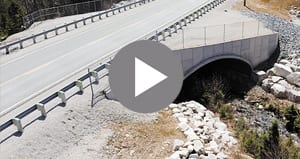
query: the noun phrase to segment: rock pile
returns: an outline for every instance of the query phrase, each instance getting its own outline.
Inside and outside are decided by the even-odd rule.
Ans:
[[[265,73],[264,71],[258,71],[257,74],[261,83],[262,87],[265,91],[270,92],[276,97],[291,100],[289,101],[300,103],[300,67],[298,67],[292,64],[287,60],[282,59],[279,63],[275,63],[274,67],[270,69]]]
[[[294,24],[287,20],[269,14],[263,13],[258,13],[246,10],[241,12],[243,13],[242,14],[252,17],[258,20],[263,23],[266,27],[274,31],[279,33],[280,49],[280,55],[279,59],[285,59],[298,66],[300,66],[300,26]],[[293,13],[295,12],[294,10]]]
[[[237,140],[233,137],[232,133],[228,130],[226,125],[220,119],[214,115],[214,113],[208,110],[202,105],[194,101],[177,104],[172,104],[168,107],[173,111],[173,116],[177,118],[179,122],[178,127],[187,137],[187,141],[185,142],[181,140],[175,140],[173,148],[174,152],[168,159],[223,159],[228,158],[228,153],[226,153],[229,148],[237,144]]]

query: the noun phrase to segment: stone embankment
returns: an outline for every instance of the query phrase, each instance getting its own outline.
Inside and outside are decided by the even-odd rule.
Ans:
[[[173,147],[174,153],[167,159],[218,159],[223,159],[228,158],[229,152],[229,148],[237,144],[237,140],[233,136],[232,132],[229,131],[225,123],[224,123],[212,112],[202,105],[194,101],[177,104],[172,104],[168,107],[173,111],[173,116],[178,119],[178,128],[187,136],[187,141],[175,140]]]
[[[273,67],[266,72],[262,71],[258,71],[257,73],[259,77],[259,80],[263,89],[268,92],[272,93],[275,97],[283,99],[286,99],[293,102],[300,103],[300,67],[298,67],[292,64],[288,60],[282,59],[279,63],[275,63]]]

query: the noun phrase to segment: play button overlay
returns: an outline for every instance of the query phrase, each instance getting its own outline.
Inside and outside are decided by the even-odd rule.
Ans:
[[[183,73],[182,69],[181,58],[166,46],[160,43],[151,41],[144,40],[142,41],[138,41],[130,44],[121,49],[111,62],[109,69],[109,81],[113,97],[116,99],[129,109],[141,113],[147,113],[158,112],[173,102],[178,95],[181,89],[183,80]]]
[[[135,58],[135,97],[136,97],[154,86],[167,78],[168,77],[164,74],[160,72],[144,62],[137,58]]]

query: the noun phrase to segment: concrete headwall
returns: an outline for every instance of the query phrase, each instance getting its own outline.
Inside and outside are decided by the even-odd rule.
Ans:
[[[272,34],[243,39],[229,42],[211,45],[199,47],[183,49],[179,50],[175,50],[175,52],[181,60],[185,77],[187,77],[195,71],[200,68],[207,64],[217,60],[224,59],[228,58],[241,60],[249,64],[253,69],[261,63],[269,59],[278,47],[278,33]]]

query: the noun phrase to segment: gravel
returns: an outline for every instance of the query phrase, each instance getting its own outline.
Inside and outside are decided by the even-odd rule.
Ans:
[[[246,10],[242,11],[242,14],[256,19],[260,21],[268,28],[274,31],[279,33],[280,47],[281,53],[279,59],[286,59],[290,61],[294,64],[298,66],[300,66],[300,26],[293,23],[289,21],[269,14],[263,13],[256,13],[251,11],[247,11]]]

